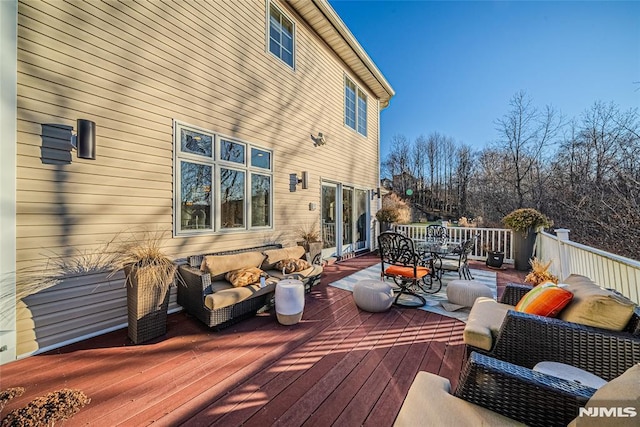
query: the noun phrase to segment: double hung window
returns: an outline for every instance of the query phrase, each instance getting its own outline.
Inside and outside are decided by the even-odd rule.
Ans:
[[[352,80],[345,76],[345,81],[344,124],[355,130],[363,136],[367,136],[367,96]]]
[[[272,227],[272,197],[273,191],[272,152],[246,142],[240,141],[211,132],[176,122],[174,128],[176,177],[175,224],[176,234],[206,233],[229,230],[253,230]]]
[[[294,23],[289,19],[274,5],[269,2],[269,51],[292,68],[294,68]]]

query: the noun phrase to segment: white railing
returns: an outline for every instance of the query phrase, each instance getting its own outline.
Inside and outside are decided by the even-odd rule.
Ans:
[[[512,240],[512,231],[508,229],[467,227],[454,227],[446,226],[450,241],[457,242],[462,242],[478,235],[478,239],[469,257],[471,259],[479,259],[484,260],[487,256],[487,250],[494,251],[505,251],[505,257],[504,262],[509,263],[513,263],[514,258]],[[422,239],[426,238],[427,225],[406,225],[394,224],[392,229],[413,239]]]
[[[552,261],[549,270],[562,280],[572,274],[580,274],[588,277],[602,287],[615,289],[635,302],[640,303],[640,262],[574,242],[569,240],[569,231],[564,229],[558,229],[555,236],[544,232],[538,233],[536,245],[536,256],[544,262]]]

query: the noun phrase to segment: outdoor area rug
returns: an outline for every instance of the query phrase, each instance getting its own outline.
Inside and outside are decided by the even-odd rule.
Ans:
[[[432,294],[422,293],[426,300],[426,305],[419,308],[420,309],[449,317],[455,318],[464,322],[467,321],[470,308],[463,308],[453,311],[448,311],[443,308],[442,303],[448,303],[446,295],[446,286],[449,281],[459,279],[458,273],[446,273],[442,279],[442,288],[438,293]],[[379,263],[339,280],[328,284],[331,286],[348,291],[352,291],[354,284],[363,279],[380,279],[381,267]],[[497,297],[496,273],[490,271],[471,269],[471,273],[475,280],[487,285],[492,291],[494,298]],[[396,286],[390,279],[385,281],[393,286]]]

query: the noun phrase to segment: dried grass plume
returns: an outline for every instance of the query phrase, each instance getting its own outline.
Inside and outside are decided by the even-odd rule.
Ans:
[[[552,262],[551,259],[548,263],[544,264],[539,260],[535,256],[530,262],[532,270],[525,278],[525,282],[536,286],[542,283],[551,281],[556,284],[558,283],[558,279],[556,275],[551,274],[548,270]]]

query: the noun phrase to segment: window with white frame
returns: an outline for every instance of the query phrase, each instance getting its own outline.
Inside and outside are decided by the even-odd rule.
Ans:
[[[367,136],[367,96],[352,80],[345,76],[345,96],[344,113],[345,111],[344,121],[345,125],[355,130],[363,136]]]
[[[187,234],[234,230],[246,230],[263,229],[272,227],[272,197],[273,191],[272,152],[249,143],[231,138],[209,131],[176,122],[174,128],[176,178],[175,223],[176,234]]]
[[[287,18],[280,10],[280,9],[270,2],[269,5],[269,51],[279,58],[292,68],[294,68],[294,26],[293,21]]]

